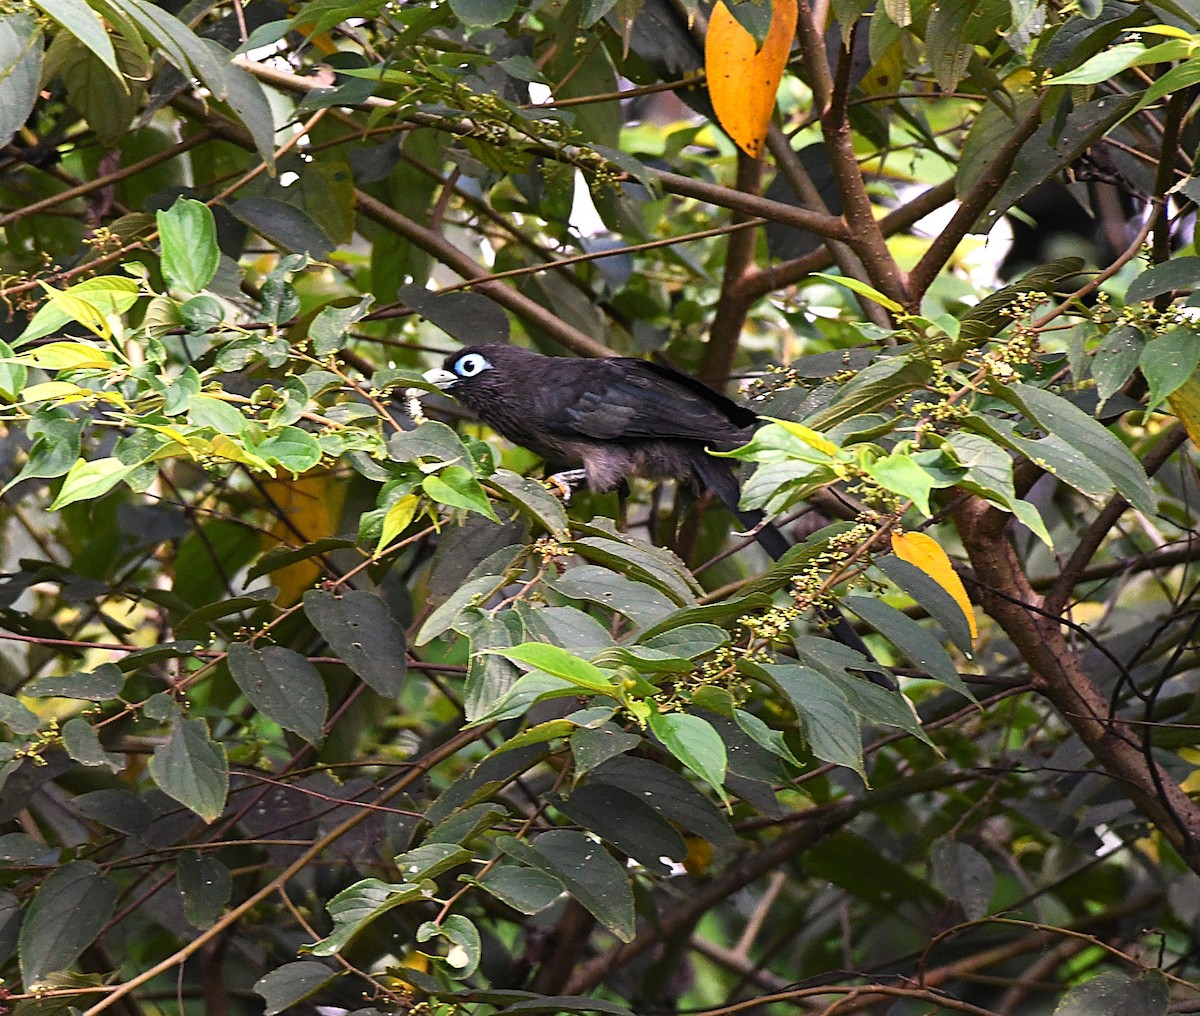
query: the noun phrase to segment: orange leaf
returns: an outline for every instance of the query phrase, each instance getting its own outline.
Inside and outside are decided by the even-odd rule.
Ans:
[[[776,96],[794,36],[797,17],[797,0],[772,0],[772,18],[770,27],[761,49],[757,49],[753,36],[736,20],[723,0],[717,0],[710,17],[706,40],[705,61],[708,87],[718,122],[744,152],[755,158],[761,154],[774,108]]]
[[[974,611],[961,580],[955,572],[947,554],[934,539],[923,533],[893,533],[891,539],[893,550],[896,556],[926,573],[956,601],[966,618],[973,642],[978,639],[978,629]]]

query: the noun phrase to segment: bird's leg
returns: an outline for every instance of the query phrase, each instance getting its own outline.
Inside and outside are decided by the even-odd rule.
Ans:
[[[557,489],[561,493],[564,504],[569,503],[574,487],[586,483],[587,475],[586,470],[581,468],[557,472],[548,477],[545,482],[550,486]]]
[[[627,506],[631,491],[628,481],[622,479],[616,488],[617,502],[617,511],[616,526],[618,531],[624,533],[628,528],[628,521]]]

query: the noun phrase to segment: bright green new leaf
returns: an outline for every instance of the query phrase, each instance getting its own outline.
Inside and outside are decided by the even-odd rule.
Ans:
[[[681,712],[663,713],[651,711],[648,721],[650,728],[672,755],[722,795],[727,765],[727,754],[725,744],[713,726],[699,716]]]
[[[882,306],[893,313],[904,313],[904,307],[898,303],[867,284],[851,277],[835,276],[815,271],[814,276],[842,286]]]
[[[451,465],[436,474],[427,475],[421,483],[426,494],[436,502],[452,507],[460,508],[479,513],[499,523],[499,521],[485,492],[470,470],[462,466]]]
[[[137,464],[128,465],[113,456],[89,461],[81,458],[71,467],[64,480],[58,495],[50,506],[50,510],[58,510],[77,501],[95,499],[106,493],[131,474],[137,468]]]
[[[212,280],[220,263],[220,251],[217,245],[215,220],[211,209],[203,203],[192,199],[178,198],[169,210],[156,212],[162,251],[162,271],[169,285],[188,294],[200,293]]]
[[[611,693],[614,687],[612,675],[589,662],[574,656],[560,647],[546,643],[524,643],[517,646],[491,651],[511,660],[525,663],[555,677],[562,679],[587,690],[599,693]]]

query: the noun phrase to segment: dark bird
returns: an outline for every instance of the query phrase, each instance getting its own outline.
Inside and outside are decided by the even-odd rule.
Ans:
[[[739,509],[740,485],[727,460],[712,457],[706,449],[726,450],[745,443],[759,419],[756,414],[687,375],[656,363],[633,358],[579,359],[547,356],[513,345],[484,344],[447,355],[442,367],[427,371],[424,378],[449,393],[505,438],[540,455],[567,482],[585,480],[589,489],[602,493],[619,488],[631,476],[674,479],[698,490],[711,490],[755,537],[776,561],[790,547],[786,537],[759,512]],[[821,615],[836,639],[863,654],[874,665],[870,651],[839,612]]]

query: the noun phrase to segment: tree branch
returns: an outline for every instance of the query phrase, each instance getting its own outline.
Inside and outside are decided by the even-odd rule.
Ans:
[[[983,609],[1001,625],[1030,667],[1035,689],[1052,704],[1063,720],[1070,725],[1102,767],[1119,781],[1132,801],[1156,825],[1193,871],[1200,873],[1200,809],[1180,786],[1141,751],[1138,733],[1121,720],[1110,717],[1107,702],[1063,634],[1059,620],[1044,611],[1042,601],[1028,583],[1007,535],[1009,517],[975,496],[963,499],[954,511],[954,520],[980,584]]]

